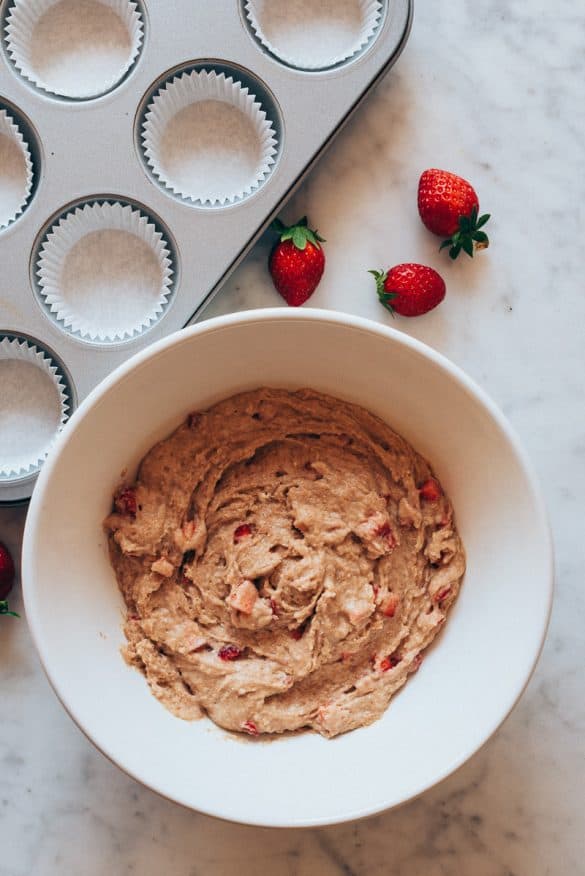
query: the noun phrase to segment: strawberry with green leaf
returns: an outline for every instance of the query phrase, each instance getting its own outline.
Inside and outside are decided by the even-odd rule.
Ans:
[[[0,615],[6,615],[16,617],[20,617],[19,613],[9,610],[8,602],[5,600],[0,600]]]
[[[414,263],[405,263],[394,266],[387,271],[369,270],[376,280],[376,289],[380,303],[394,316],[395,313],[408,317],[420,316],[435,308],[444,299],[446,292],[446,286],[441,276],[433,269],[427,266]]]
[[[285,226],[279,219],[275,220],[272,227],[279,233],[279,239],[271,253],[269,261],[269,270],[276,289],[290,306],[300,306],[312,295],[321,279],[325,266],[325,257],[321,244],[324,240],[317,231],[308,227],[308,217],[304,217],[292,226]]]
[[[422,222],[432,233],[444,238],[440,249],[449,248],[449,254],[452,259],[456,259],[462,250],[472,258],[476,250],[484,249],[489,246],[489,239],[483,228],[490,218],[490,214],[479,215],[479,200],[474,188],[463,178],[450,172],[434,168],[425,171],[420,177],[418,189],[418,209]]]

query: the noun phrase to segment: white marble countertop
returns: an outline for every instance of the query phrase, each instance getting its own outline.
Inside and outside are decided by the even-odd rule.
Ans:
[[[555,607],[545,651],[532,682],[512,716],[477,756],[438,788],[401,809],[359,823],[319,830],[268,831],[227,824],[185,811],[140,787],[101,756],[74,726],[53,695],[34,655],[24,619],[0,618],[0,758],[0,876],[95,876],[128,874],[182,876],[339,876],[424,876],[574,876],[585,871],[583,808],[585,780],[585,635],[583,504],[585,489],[585,303],[580,235],[585,196],[584,5],[573,0],[456,0],[445,5],[419,0],[412,38],[401,61],[350,124],[284,213],[290,220],[306,212],[327,239],[328,270],[311,303],[392,322],[377,301],[366,269],[414,259],[440,268],[448,283],[448,299],[433,313],[416,321],[397,320],[394,325],[439,349],[476,378],[501,405],[521,435],[541,475],[555,535],[558,577]],[[476,184],[484,207],[492,212],[490,251],[451,265],[417,219],[415,199],[419,172],[429,165],[457,170]],[[268,241],[263,241],[240,268],[205,315],[280,303],[265,271]],[[24,510],[0,510],[0,537],[18,554]],[[18,584],[12,607],[22,607]]]

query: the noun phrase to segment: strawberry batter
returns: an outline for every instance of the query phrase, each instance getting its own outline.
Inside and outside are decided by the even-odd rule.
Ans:
[[[330,737],[375,721],[421,661],[424,650],[437,635],[458,592],[465,568],[464,550],[454,524],[451,504],[424,459],[384,423],[363,409],[315,392],[261,389],[230,398],[190,418],[144,457],[135,484],[124,488],[114,497],[114,510],[106,521],[112,565],[127,606],[125,658],[144,673],[155,696],[176,715],[189,720],[205,714],[224,728],[254,735],[310,728]]]

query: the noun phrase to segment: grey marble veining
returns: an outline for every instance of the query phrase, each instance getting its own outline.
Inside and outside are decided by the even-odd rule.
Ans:
[[[585,871],[583,808],[585,780],[585,623],[583,509],[585,490],[585,291],[580,240],[585,194],[585,5],[574,0],[456,0],[442,4],[419,0],[412,38],[398,66],[358,114],[284,212],[291,219],[306,212],[327,239],[327,272],[311,303],[392,322],[378,303],[366,269],[414,259],[439,268],[448,283],[448,299],[433,313],[416,321],[397,320],[394,325],[442,351],[482,383],[513,421],[540,473],[553,525],[557,555],[557,594],[549,636],[538,670],[516,710],[485,748],[449,780],[404,808],[362,822],[322,830],[270,831],[230,825],[188,812],[142,789],[99,755],[69,720],[50,690],[32,651],[25,621],[0,618],[0,876],[34,876],[124,874],[184,876],[389,876],[577,876]],[[429,165],[459,170],[477,185],[483,208],[492,212],[490,251],[451,265],[417,220],[415,197],[419,172]],[[264,270],[271,238],[266,235],[205,315],[280,303]],[[17,552],[25,512],[1,510],[0,537]],[[12,602],[20,607],[18,587]]]

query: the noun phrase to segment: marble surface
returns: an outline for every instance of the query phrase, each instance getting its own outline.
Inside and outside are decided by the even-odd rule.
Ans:
[[[0,876],[35,876],[119,874],[206,876],[339,876],[395,874],[402,876],[574,876],[585,871],[583,810],[585,779],[585,635],[583,504],[585,489],[585,303],[579,234],[585,196],[584,5],[573,0],[454,0],[446,5],[419,0],[412,38],[401,61],[343,133],[286,210],[285,219],[307,213],[327,239],[328,269],[312,303],[391,322],[376,300],[366,269],[407,260],[421,260],[441,270],[448,284],[448,299],[429,317],[394,324],[447,354],[485,387],[513,421],[540,472],[555,535],[557,558],[557,593],[548,640],[536,674],[512,716],[476,757],[439,787],[401,809],[359,823],[318,830],[270,831],[231,825],[190,813],[142,789],[98,754],[67,717],[50,690],[32,649],[25,621],[0,617],[0,761]],[[492,212],[490,251],[451,265],[416,219],[415,196],[418,173],[433,164],[457,170],[475,182],[484,207]],[[238,270],[205,315],[280,303],[266,275],[267,238]],[[25,511],[0,510],[0,537],[18,554]],[[12,600],[14,609],[22,607],[18,585]]]

